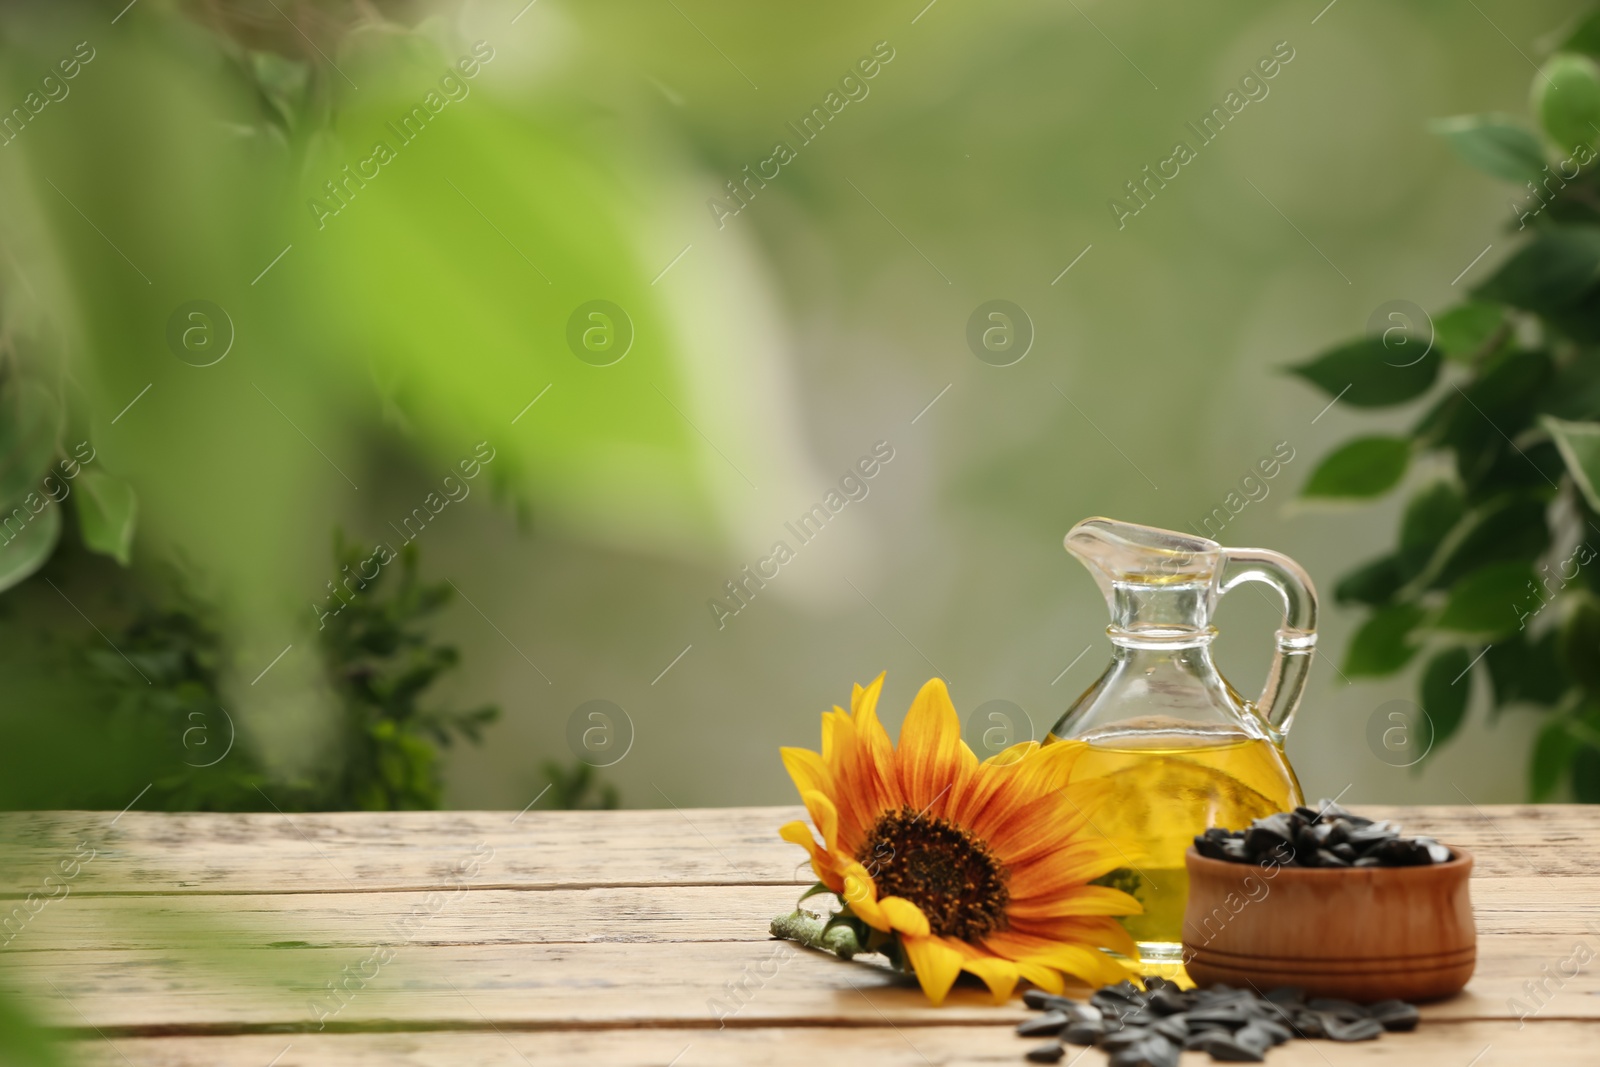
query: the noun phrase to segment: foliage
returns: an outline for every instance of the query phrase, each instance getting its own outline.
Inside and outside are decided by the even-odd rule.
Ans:
[[[441,789],[438,779],[439,746],[450,746],[458,735],[480,742],[482,726],[498,717],[498,709],[489,705],[465,712],[423,707],[421,695],[438,677],[459,663],[458,649],[431,641],[423,624],[449,600],[454,589],[447,583],[424,584],[418,578],[416,545],[408,543],[398,552],[368,553],[336,536],[334,554],[348,599],[337,612],[324,618],[319,638],[327,673],[342,699],[344,760],[321,796],[322,806],[338,809],[386,810],[438,807]],[[369,579],[363,565],[376,568]]]
[[[19,297],[6,291],[4,321],[0,328],[0,592],[19,583],[40,569],[58,547],[64,526],[62,510],[73,511],[84,546],[128,565],[137,503],[131,485],[108,474],[77,419],[69,417],[65,396],[42,380],[26,355],[25,327],[11,321]]]
[[[1362,436],[1332,451],[1312,472],[1302,495],[1329,500],[1374,500],[1416,471],[1393,550],[1346,573],[1334,591],[1339,602],[1367,605],[1371,612],[1350,643],[1343,671],[1352,677],[1395,674],[1420,656],[1420,700],[1434,727],[1434,751],[1458,732],[1465,718],[1474,675],[1486,672],[1495,711],[1512,704],[1536,705],[1546,716],[1529,763],[1531,797],[1547,799],[1567,780],[1579,800],[1600,803],[1600,419],[1600,72],[1600,14],[1586,21],[1536,75],[1531,99],[1539,133],[1503,116],[1467,116],[1433,125],[1465,161],[1497,177],[1519,183],[1509,229],[1525,236],[1519,248],[1462,303],[1421,326],[1396,315],[1380,335],[1337,347],[1291,371],[1353,407],[1390,408],[1426,401],[1403,436]]]
[[[614,785],[600,783],[593,767],[578,761],[568,768],[555,761],[546,761],[542,766],[543,775],[548,779],[551,796],[550,808],[568,810],[609,810],[619,807],[619,793]],[[592,790],[596,794],[591,802],[590,795]]]

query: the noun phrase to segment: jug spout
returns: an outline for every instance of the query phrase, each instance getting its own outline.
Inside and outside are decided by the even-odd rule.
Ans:
[[[1111,614],[1110,634],[1114,640],[1181,640],[1210,633],[1210,618],[1216,594],[1216,576],[1225,551],[1216,542],[1186,534],[1096,517],[1077,523],[1065,538],[1065,548],[1090,570],[1107,601]]]
[[[1316,643],[1316,593],[1309,577],[1291,558],[1264,549],[1228,549],[1207,538],[1098,517],[1079,521],[1065,537],[1065,548],[1090,569],[1112,612],[1108,634],[1117,645],[1136,648],[1171,647],[1208,643],[1214,634],[1211,620],[1218,597],[1246,581],[1261,581],[1275,589],[1283,602],[1285,620],[1277,633],[1276,655],[1261,697],[1251,705],[1279,743],[1287,733],[1305,686]]]

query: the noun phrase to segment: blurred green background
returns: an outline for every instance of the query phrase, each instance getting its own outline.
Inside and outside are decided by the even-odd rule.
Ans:
[[[4,804],[120,807],[159,779],[140,806],[541,806],[603,801],[602,782],[628,807],[763,804],[793,800],[776,748],[817,743],[817,714],[886,668],[890,728],[925,677],[945,676],[963,715],[990,704],[1040,737],[1109,657],[1104,602],[1060,541],[1074,521],[1096,514],[1181,529],[1201,522],[1265,456],[1293,456],[1218,539],[1288,552],[1322,585],[1324,647],[1288,749],[1308,794],[1364,802],[1518,801],[1538,716],[1474,700],[1463,735],[1416,767],[1395,767],[1368,744],[1368,722],[1411,684],[1346,680],[1337,667],[1358,613],[1332,604],[1333,578],[1391,543],[1399,504],[1336,510],[1292,502],[1316,461],[1336,442],[1403,421],[1338,405],[1281,369],[1354,334],[1389,300],[1448,307],[1512,251],[1506,186],[1465,168],[1425,126],[1435,116],[1522,109],[1535,68],[1584,6],[1573,2],[1196,4],[1133,8],[1105,3],[745,6],[694,3],[138,3],[12,6],[0,35],[0,106],[21,106],[83,41],[93,56],[0,146],[0,213],[9,435],[22,439],[43,404],[64,447],[90,441],[112,531],[85,548],[72,521],[42,568],[0,596],[0,662],[10,738]],[[1292,56],[1254,99],[1124,226],[1108,205],[1275,50]],[[333,582],[410,535],[427,589],[387,615],[360,589],[328,637]],[[1272,606],[1252,594],[1228,598],[1219,620],[1222,669],[1252,695],[1267,667]],[[968,347],[968,318],[995,298],[1023,308],[1035,338],[1020,362],[995,367]],[[429,706],[500,708],[435,767],[410,738],[456,736],[455,718],[420,721],[411,704],[433,678]],[[786,529],[877,449],[886,460],[810,544]],[[797,551],[736,616],[710,606],[781,540]],[[764,165],[782,140],[795,152],[735,215],[727,184]],[[384,794],[327,785],[364,745]],[[850,96],[809,143],[790,129],[833,93]],[[574,314],[599,299],[623,310],[605,321]],[[583,328],[621,331],[581,353]],[[208,782],[190,780],[237,733]],[[578,761],[604,765],[585,794]],[[399,641],[412,607],[427,624]],[[204,608],[169,609],[180,588]],[[360,550],[335,559],[335,531]]]

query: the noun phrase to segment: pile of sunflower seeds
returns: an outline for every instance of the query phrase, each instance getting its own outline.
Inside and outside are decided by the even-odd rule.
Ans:
[[[1448,862],[1454,856],[1449,848],[1428,837],[1402,838],[1399,827],[1389,821],[1375,821],[1349,812],[1330,801],[1322,801],[1317,808],[1301,807],[1255,820],[1247,830],[1208,829],[1193,840],[1197,853],[1212,859],[1244,863],[1275,862],[1283,866],[1336,868],[1414,866]]]
[[[1110,1054],[1110,1067],[1177,1067],[1182,1050],[1206,1051],[1217,1061],[1261,1062],[1270,1048],[1296,1038],[1327,1038],[1338,1042],[1376,1039],[1384,1030],[1410,1031],[1420,1019],[1416,1007],[1395,999],[1364,1006],[1346,1000],[1306,998],[1303,990],[1287,986],[1263,995],[1221,984],[1187,991],[1160,977],[1151,977],[1143,991],[1126,981],[1100,989],[1085,1003],[1030,988],[1024,995],[1025,1004],[1044,1013],[1017,1026],[1019,1036],[1048,1037],[1053,1039],[1026,1052],[1027,1061],[1053,1064],[1063,1057],[1066,1044],[1099,1047]]]

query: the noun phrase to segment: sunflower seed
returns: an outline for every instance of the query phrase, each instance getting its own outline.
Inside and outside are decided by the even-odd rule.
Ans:
[[[1420,1014],[1416,1006],[1397,1000],[1387,1000],[1367,1006],[1368,1013],[1388,1031],[1409,1031],[1415,1029],[1420,1019]]]
[[[1191,1025],[1206,1024],[1218,1024],[1233,1029],[1243,1027],[1250,1020],[1239,1006],[1220,1006],[1204,1008],[1188,1013],[1185,1018]]]
[[[1026,1020],[1016,1027],[1017,1035],[1027,1037],[1053,1035],[1059,1033],[1073,1021],[1064,1011],[1050,1011],[1038,1017]]]
[[[1349,1021],[1345,1021],[1325,1014],[1322,1019],[1327,1038],[1335,1041],[1349,1042],[1374,1039],[1381,1035],[1384,1028],[1376,1019],[1364,1017]]]
[[[1162,1037],[1152,1035],[1135,1044],[1117,1051],[1110,1058],[1110,1067],[1177,1067],[1181,1050],[1179,1046]]]
[[[1131,1027],[1109,1034],[1099,1042],[1099,1047],[1109,1052],[1117,1052],[1134,1046],[1142,1042],[1148,1037],[1148,1033],[1145,1029],[1138,1027]]]
[[[1040,989],[1032,988],[1023,992],[1023,1001],[1027,1007],[1037,1010],[1061,1010],[1074,1002],[1065,997],[1049,993]]]
[[[1062,1039],[1072,1044],[1084,1046],[1092,1046],[1098,1044],[1108,1033],[1105,1023],[1101,1021],[1080,1021],[1070,1024],[1061,1034]]]
[[[1214,1060],[1240,1062],[1260,1062],[1265,1060],[1264,1051],[1237,1041],[1232,1035],[1213,1031],[1202,1035],[1194,1045],[1188,1047],[1209,1053]]]
[[[1291,1039],[1292,1034],[1288,1029],[1268,1020],[1257,1019],[1253,1021],[1234,1035],[1235,1040],[1242,1044],[1260,1048],[1264,1052],[1269,1048],[1282,1044]]]
[[[1162,987],[1151,994],[1148,1003],[1149,1009],[1158,1015],[1171,1016],[1191,1009],[1194,1005],[1194,999],[1173,987]]]
[[[1208,829],[1193,841],[1197,852],[1209,858],[1235,862],[1274,862],[1281,865],[1320,868],[1355,866],[1415,866],[1447,862],[1455,857],[1450,848],[1428,837],[1403,838],[1394,822],[1367,820],[1325,800],[1317,808],[1303,807],[1262,817],[1243,830]]]
[[[1368,1009],[1349,1000],[1334,998],[1315,998],[1306,1003],[1309,1010],[1320,1013],[1333,1015],[1341,1020],[1352,1020],[1369,1017]]]
[[[1064,1044],[1100,1047],[1108,1053],[1110,1067],[1178,1067],[1182,1050],[1204,1051],[1218,1061],[1261,1062],[1271,1048],[1295,1038],[1326,1038],[1343,1042],[1371,1040],[1386,1030],[1412,1030],[1421,1018],[1415,1006],[1394,999],[1365,1006],[1342,998],[1306,998],[1303,988],[1279,987],[1264,994],[1255,989],[1236,989],[1221,983],[1206,989],[1183,989],[1167,979],[1148,978],[1144,992],[1126,981],[1094,992],[1090,1005],[1046,993],[1024,997],[1029,1006],[1045,1011],[1017,1027],[1024,1036],[1054,1035],[1057,1039],[1026,1052],[1029,1062],[1057,1063],[1064,1054]]]

